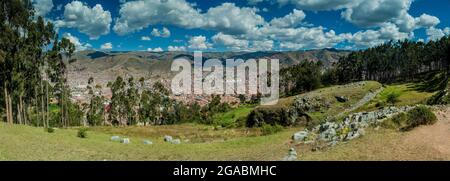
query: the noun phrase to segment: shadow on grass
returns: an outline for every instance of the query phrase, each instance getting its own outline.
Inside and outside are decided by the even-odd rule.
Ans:
[[[446,75],[446,72],[433,72],[423,75],[423,77],[419,80],[415,81],[416,83],[409,86],[408,87],[408,88],[421,92],[430,92],[430,93],[445,89],[447,85],[448,79]]]

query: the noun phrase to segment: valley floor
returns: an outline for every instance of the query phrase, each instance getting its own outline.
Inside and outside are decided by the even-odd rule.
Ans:
[[[76,130],[70,129],[59,129],[52,133],[44,132],[42,128],[36,128],[16,125],[12,126],[0,123],[0,160],[281,160],[286,154],[291,145],[290,137],[299,128],[292,128],[271,136],[246,136],[238,133],[243,130],[236,130],[235,138],[225,140],[221,138],[227,135],[226,131],[209,130],[205,127],[197,125],[178,125],[171,127],[156,127],[140,128],[150,130],[148,134],[144,134],[149,140],[153,141],[154,145],[146,145],[142,144],[143,137],[128,130],[120,133],[131,136],[131,144],[127,145],[109,141],[114,130],[102,128],[90,130],[88,139],[83,139],[76,137]],[[303,146],[297,146],[300,160],[450,160],[450,108],[435,111],[439,120],[435,125],[419,127],[409,132],[401,132],[385,129],[371,130],[362,138],[339,144],[334,147],[314,152]],[[190,127],[195,130],[205,130],[204,134],[216,135],[216,141],[207,141],[203,142],[197,141],[187,142],[177,145],[166,143],[162,140],[163,135],[157,136],[175,128],[181,126],[185,130]],[[185,135],[186,140],[192,136]]]

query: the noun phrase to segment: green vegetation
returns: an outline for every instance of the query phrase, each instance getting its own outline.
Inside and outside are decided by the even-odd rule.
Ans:
[[[341,58],[335,67],[329,70],[330,77],[335,78],[330,82],[337,83],[346,83],[363,80],[374,80],[382,82],[409,81],[421,79],[422,73],[437,72],[443,72],[446,78],[450,73],[450,36],[445,36],[438,40],[426,42],[414,42],[409,40],[405,40],[396,42],[390,42],[364,50],[352,52],[348,56]]]
[[[222,113],[218,113],[213,116],[214,123],[212,124],[227,128],[240,127],[245,126],[245,122],[247,118],[247,117],[254,108],[254,106],[252,105],[244,105],[236,108],[234,108],[229,111]]]
[[[428,108],[424,106],[419,106],[411,110],[406,113],[401,113],[394,116],[386,120],[382,123],[381,124],[382,127],[390,129],[394,129],[404,131],[409,131],[421,125],[430,125],[435,123],[437,119],[434,113]]]
[[[82,138],[87,138],[88,135],[87,134],[88,129],[86,128],[80,128],[77,133],[77,137]]]
[[[428,108],[424,106],[420,106],[413,109],[407,113],[408,117],[407,122],[407,126],[401,128],[402,130],[407,131],[411,130],[412,129],[421,125],[430,125],[435,123],[437,119],[434,113]]]
[[[280,70],[281,79],[280,86],[280,92],[285,95],[288,96],[296,95],[300,93],[313,90],[318,88],[322,86],[321,80],[322,72],[321,74],[322,66],[320,61],[316,62],[308,61],[306,60],[298,64]]]
[[[261,127],[261,131],[263,135],[269,135],[277,133],[283,130],[283,127],[278,124],[273,125],[267,124],[263,124]]]
[[[309,116],[305,114],[295,115],[295,111],[291,111],[289,107],[279,106],[260,106],[262,107],[255,108],[249,115],[247,119],[246,126],[249,127],[259,127],[263,126],[267,124],[272,125],[291,126],[295,126],[299,125],[303,123],[305,124],[310,120]]]
[[[448,79],[444,79],[440,84],[442,88],[434,95],[429,99],[427,103],[432,105],[439,104],[443,105],[450,104],[450,80]]]
[[[387,85],[382,92],[378,95],[371,101],[365,105],[354,111],[355,112],[368,111],[372,111],[385,106],[403,106],[420,104],[424,104],[429,98],[433,96],[434,92],[430,92],[422,91],[419,87],[424,83],[408,83],[404,84]]]
[[[390,103],[391,105],[395,105],[395,103],[399,102],[399,100],[400,94],[397,92],[393,92],[389,93],[386,97],[386,102]]]
[[[382,87],[382,85],[375,81],[364,81],[351,84],[334,86],[319,89],[306,93],[295,96],[288,97],[280,99],[277,105],[271,106],[261,106],[254,109],[249,115],[247,122],[247,126],[253,127],[254,126],[262,126],[264,123],[272,125],[276,123],[283,126],[299,125],[306,126],[313,126],[324,120],[328,117],[346,113],[346,111],[358,102],[370,92],[374,92]],[[320,99],[321,104],[318,110],[312,111],[311,112],[297,111],[298,119],[292,119],[292,115],[296,112],[291,110],[292,106],[297,98],[306,97],[310,99]],[[349,100],[343,103],[336,100],[336,96],[343,96]]]
[[[55,132],[55,128],[49,127],[44,129],[46,130],[46,132],[50,133],[54,133]]]
[[[124,128],[103,127],[111,131],[119,131],[126,134],[110,133],[100,127],[89,130],[89,138],[81,139],[77,137],[77,129],[60,129],[56,132],[52,134],[47,134],[40,128],[21,125],[8,125],[0,122],[0,142],[2,145],[0,148],[0,160],[117,160],[281,160],[285,155],[288,147],[287,143],[296,129],[286,129],[276,134],[265,136],[255,136],[247,135],[247,131],[251,134],[259,134],[259,129],[250,129],[252,130],[239,129],[213,130],[212,126],[196,125],[176,125],[141,127],[136,127],[132,126]],[[182,139],[182,144],[178,145],[169,144],[163,141],[163,137],[165,133]],[[112,135],[126,136],[130,138],[131,143],[127,145],[116,142],[109,141]],[[151,140],[154,145],[144,145],[141,140]],[[196,135],[204,137],[203,139],[195,138]],[[137,133],[137,131],[142,131],[146,134]]]

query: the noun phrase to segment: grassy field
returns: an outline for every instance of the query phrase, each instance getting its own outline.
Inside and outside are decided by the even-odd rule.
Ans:
[[[173,130],[185,130],[191,128],[187,132],[193,133],[195,129],[203,129],[195,125],[183,125],[168,127],[155,127],[122,129],[116,128],[111,129],[99,128],[88,131],[88,138],[83,139],[76,137],[77,129],[58,129],[53,133],[47,133],[41,128],[16,125],[12,126],[0,123],[0,160],[280,160],[286,155],[289,148],[294,146],[299,154],[299,160],[442,160],[449,159],[431,148],[415,144],[405,144],[405,139],[410,133],[386,129],[374,130],[368,130],[366,135],[358,139],[338,144],[337,146],[313,152],[308,145],[292,145],[290,139],[293,133],[301,128],[290,128],[276,134],[267,136],[249,136],[234,134],[235,138],[224,140],[219,137],[227,134],[217,133],[216,141],[196,142],[184,142],[178,146],[164,142],[162,134],[168,129]],[[130,135],[131,143],[127,145],[116,142],[108,141],[112,135]],[[153,145],[144,145],[142,142],[144,138],[153,141]],[[182,138],[181,134],[174,134],[178,138]],[[111,132],[122,133],[124,134],[111,134]],[[185,140],[191,137],[185,136]],[[137,132],[140,128],[141,132]]]
[[[88,138],[84,139],[78,138],[76,129],[58,129],[53,133],[47,133],[41,128],[16,125],[12,126],[0,122],[0,160],[281,160],[289,148],[289,139],[296,129],[288,129],[278,134],[267,136],[237,136],[226,141],[219,139],[213,142],[204,142],[200,143],[184,142],[179,145],[174,145],[169,143],[163,142],[163,135],[155,134],[139,134],[126,131],[135,129],[127,129],[120,131],[126,134],[132,135],[136,134],[136,136],[130,136],[131,144],[126,145],[116,142],[108,141],[113,134],[104,131],[95,129],[88,132]],[[195,125],[183,125],[179,128],[175,129],[181,132],[188,127],[197,129]],[[144,138],[153,141],[154,145],[145,145],[142,143]],[[165,128],[152,127],[148,129],[164,130]],[[175,137],[181,137],[180,134],[174,134]],[[190,139],[187,135],[185,139]]]
[[[123,127],[89,127],[88,138],[83,139],[77,137],[77,129],[58,129],[53,133],[48,133],[41,128],[18,125],[8,125],[0,122],[0,160],[281,160],[291,147],[295,147],[299,153],[298,160],[442,160],[449,159],[450,155],[444,155],[434,148],[415,143],[416,138],[423,138],[422,134],[414,134],[381,128],[377,130],[369,129],[366,135],[361,138],[322,150],[312,151],[309,145],[293,145],[290,138],[295,132],[304,129],[299,127],[293,128],[287,128],[280,132],[272,135],[262,136],[261,129],[255,128],[235,127],[255,108],[251,106],[241,106],[228,112],[215,115],[215,125],[184,124],[174,125],[141,127],[137,126]],[[318,119],[344,111],[357,102],[369,92],[377,90],[382,86],[376,82],[363,82],[361,83],[324,88],[299,96],[319,96],[330,102],[330,108],[324,111],[309,113],[313,118]],[[417,84],[403,84],[399,85],[388,85],[377,97],[356,111],[366,111],[377,108],[376,104],[380,102],[386,102],[387,96],[393,92],[400,94],[396,106],[417,104],[423,102],[434,93],[416,90]],[[109,140],[114,135],[131,138],[131,144],[123,144]],[[163,141],[164,135],[169,135],[182,141],[181,145],[174,145]],[[280,99],[279,105],[289,105],[293,101],[294,97]],[[336,102],[335,96],[345,96],[350,100],[345,103]],[[142,140],[151,140],[153,145],[144,145]],[[447,112],[438,114],[445,120]],[[437,143],[443,142],[440,138]],[[450,125],[447,120],[446,126]],[[424,128],[423,132],[428,132]]]

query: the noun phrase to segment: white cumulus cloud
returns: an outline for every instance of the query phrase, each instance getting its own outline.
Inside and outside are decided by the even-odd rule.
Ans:
[[[164,50],[160,47],[159,47],[152,49],[153,48],[148,48],[147,51],[152,52],[163,52]]]
[[[150,37],[146,36],[142,36],[141,39],[143,41],[149,41],[152,39]]]
[[[154,28],[153,29],[151,33],[151,35],[157,37],[161,37],[165,38],[170,37],[171,33],[170,30],[165,27],[163,27],[163,28],[160,32],[158,29]]]
[[[301,24],[301,23],[306,16],[304,12],[300,10],[294,9],[293,12],[281,18],[275,18],[271,20],[270,24],[273,26],[279,27],[282,28],[286,28],[295,27]]]
[[[443,37],[443,36],[450,35],[450,27],[447,27],[443,29],[435,28],[436,27],[431,27],[427,29],[426,28],[426,33],[428,37],[427,40],[430,41],[434,41],[439,39]]]
[[[211,48],[211,44],[207,42],[207,40],[205,36],[199,35],[201,36],[194,36],[190,38],[188,42],[189,44],[188,48],[196,50],[205,50]]]
[[[76,51],[83,51],[89,49],[93,48],[92,47],[92,45],[88,43],[84,43],[80,42],[79,37],[78,39],[75,35],[74,37],[71,33],[65,33],[64,35],[63,33],[63,38],[65,38],[69,40],[73,45],[74,43],[74,45],[76,49]]]
[[[73,1],[65,5],[64,15],[64,19],[55,21],[55,25],[58,27],[75,28],[81,32],[87,35],[92,39],[98,39],[101,35],[105,35],[109,33],[111,21],[112,21],[110,12],[103,9],[102,5],[98,4],[91,8],[79,1]]]
[[[110,50],[114,47],[113,46],[111,42],[108,42],[101,45],[101,50]]]
[[[44,17],[51,11],[54,6],[52,0],[32,0],[33,5],[35,10],[35,16],[40,16]]]
[[[182,46],[168,46],[168,51],[186,51],[186,47]]]
[[[249,45],[249,41],[248,40],[244,40],[238,39],[235,37],[231,35],[227,35],[220,32],[212,37],[212,39],[215,45],[223,46],[229,49],[237,51],[246,50],[247,50]]]

